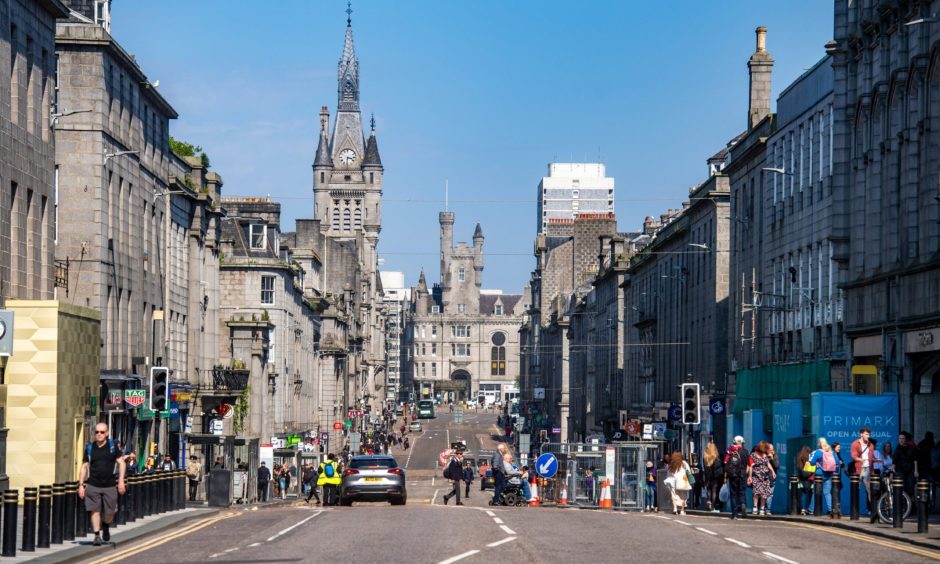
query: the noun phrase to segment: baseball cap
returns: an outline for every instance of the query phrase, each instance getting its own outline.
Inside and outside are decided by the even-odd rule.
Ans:
[[[739,445],[743,445],[745,442],[744,438],[739,435],[734,437],[734,444]]]

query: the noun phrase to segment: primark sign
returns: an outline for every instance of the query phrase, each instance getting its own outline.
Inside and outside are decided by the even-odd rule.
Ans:
[[[858,438],[860,428],[866,427],[871,429],[871,436],[881,443],[895,443],[899,432],[898,403],[897,395],[892,393],[877,395],[857,395],[852,393],[820,392],[812,394],[812,433],[818,437],[825,437],[830,443],[839,442],[845,445]]]

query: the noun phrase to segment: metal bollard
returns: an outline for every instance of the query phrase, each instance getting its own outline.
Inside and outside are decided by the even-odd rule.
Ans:
[[[61,544],[64,539],[64,518],[65,510],[64,506],[65,492],[65,484],[53,484],[52,489],[52,516],[51,539],[51,544]]]
[[[126,518],[127,523],[136,521],[135,503],[136,475],[132,476],[127,476],[125,480],[126,488],[126,498],[125,502]]]
[[[930,491],[930,484],[927,480],[921,479],[916,486],[917,523],[917,532],[927,534],[929,525],[928,520],[928,504]]]
[[[18,503],[18,490],[12,489],[6,490],[3,494],[3,529],[2,550],[0,556],[7,557],[16,557],[16,542]]]
[[[148,474],[143,478],[142,499],[142,517],[146,517],[152,514],[153,494],[153,474]]]
[[[850,520],[859,520],[860,502],[860,476],[857,474],[850,476]]]
[[[75,540],[76,532],[76,510],[78,497],[77,496],[78,482],[65,482],[65,488],[64,501],[63,539],[69,541]]]
[[[169,504],[168,476],[169,472],[161,472],[159,478],[159,513],[164,513],[168,510]]]
[[[872,475],[870,483],[870,495],[868,507],[870,513],[869,517],[870,519],[870,523],[874,524],[878,520],[877,509],[878,500],[880,499],[882,484],[882,477],[878,475]]]
[[[891,481],[893,504],[893,528],[903,528],[903,512],[902,508],[903,500],[903,480],[899,478],[896,478]]]
[[[816,475],[813,480],[814,496],[814,508],[813,515],[818,517],[822,515],[822,506],[823,502],[822,487],[822,476]]]
[[[188,487],[187,489],[188,481],[185,471],[181,470],[177,472],[179,472],[179,477],[177,481],[178,485],[179,497],[179,502],[178,509],[182,510],[186,508],[186,504],[188,497]]]
[[[74,495],[75,538],[81,538],[87,535],[90,529],[90,515],[85,509],[84,500],[78,497],[77,486]]]
[[[125,494],[118,494],[117,512],[114,517],[113,525],[125,525],[127,522],[127,479],[125,476]]]
[[[21,551],[26,552],[34,552],[36,547],[36,526],[37,516],[38,488],[32,487],[24,488],[23,518]]]
[[[831,491],[832,504],[831,502],[831,516],[833,519],[837,519],[841,518],[841,496],[842,482],[840,473],[835,473],[832,478]]]
[[[168,509],[171,511],[176,511],[178,503],[177,480],[177,471],[170,471],[167,477],[167,485],[169,493],[167,497],[168,501]]]
[[[38,515],[38,540],[36,546],[38,548],[50,548],[50,533],[51,529],[50,524],[52,505],[53,490],[51,485],[39,486]]]
[[[799,500],[799,493],[800,481],[798,476],[791,476],[789,480],[789,514],[794,515],[799,514],[800,507]]]

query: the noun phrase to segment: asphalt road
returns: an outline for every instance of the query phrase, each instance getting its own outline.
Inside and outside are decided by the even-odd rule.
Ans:
[[[454,426],[446,413],[427,425],[419,436],[411,435],[414,446],[409,452],[396,453],[408,467],[409,504],[397,508],[384,503],[356,503],[352,508],[319,508],[299,503],[230,513],[133,545],[120,547],[100,562],[136,562],[153,559],[180,562],[288,562],[483,563],[495,561],[518,563],[661,561],[768,562],[920,562],[940,560],[940,553],[844,531],[795,525],[754,518],[733,522],[725,518],[634,513],[577,509],[537,508],[489,508],[475,483],[466,507],[444,506],[440,498],[449,488],[435,467],[439,452],[452,441],[464,438],[473,449],[494,447],[495,414],[468,416],[464,425]]]

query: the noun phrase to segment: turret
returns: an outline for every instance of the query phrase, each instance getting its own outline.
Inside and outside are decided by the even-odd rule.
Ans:
[[[415,301],[416,313],[420,315],[426,314],[429,310],[428,305],[428,299],[429,295],[425,275],[423,269],[422,269],[419,276],[419,280],[415,292]]]
[[[439,213],[440,233],[441,264],[440,269],[440,284],[443,290],[450,289],[449,261],[453,248],[453,226],[455,222],[455,216],[454,212],[443,211]]]
[[[483,249],[484,237],[481,225],[477,223],[473,236],[474,260],[474,269],[476,273],[475,279],[477,286],[481,286],[482,280],[482,273],[484,265]]]

